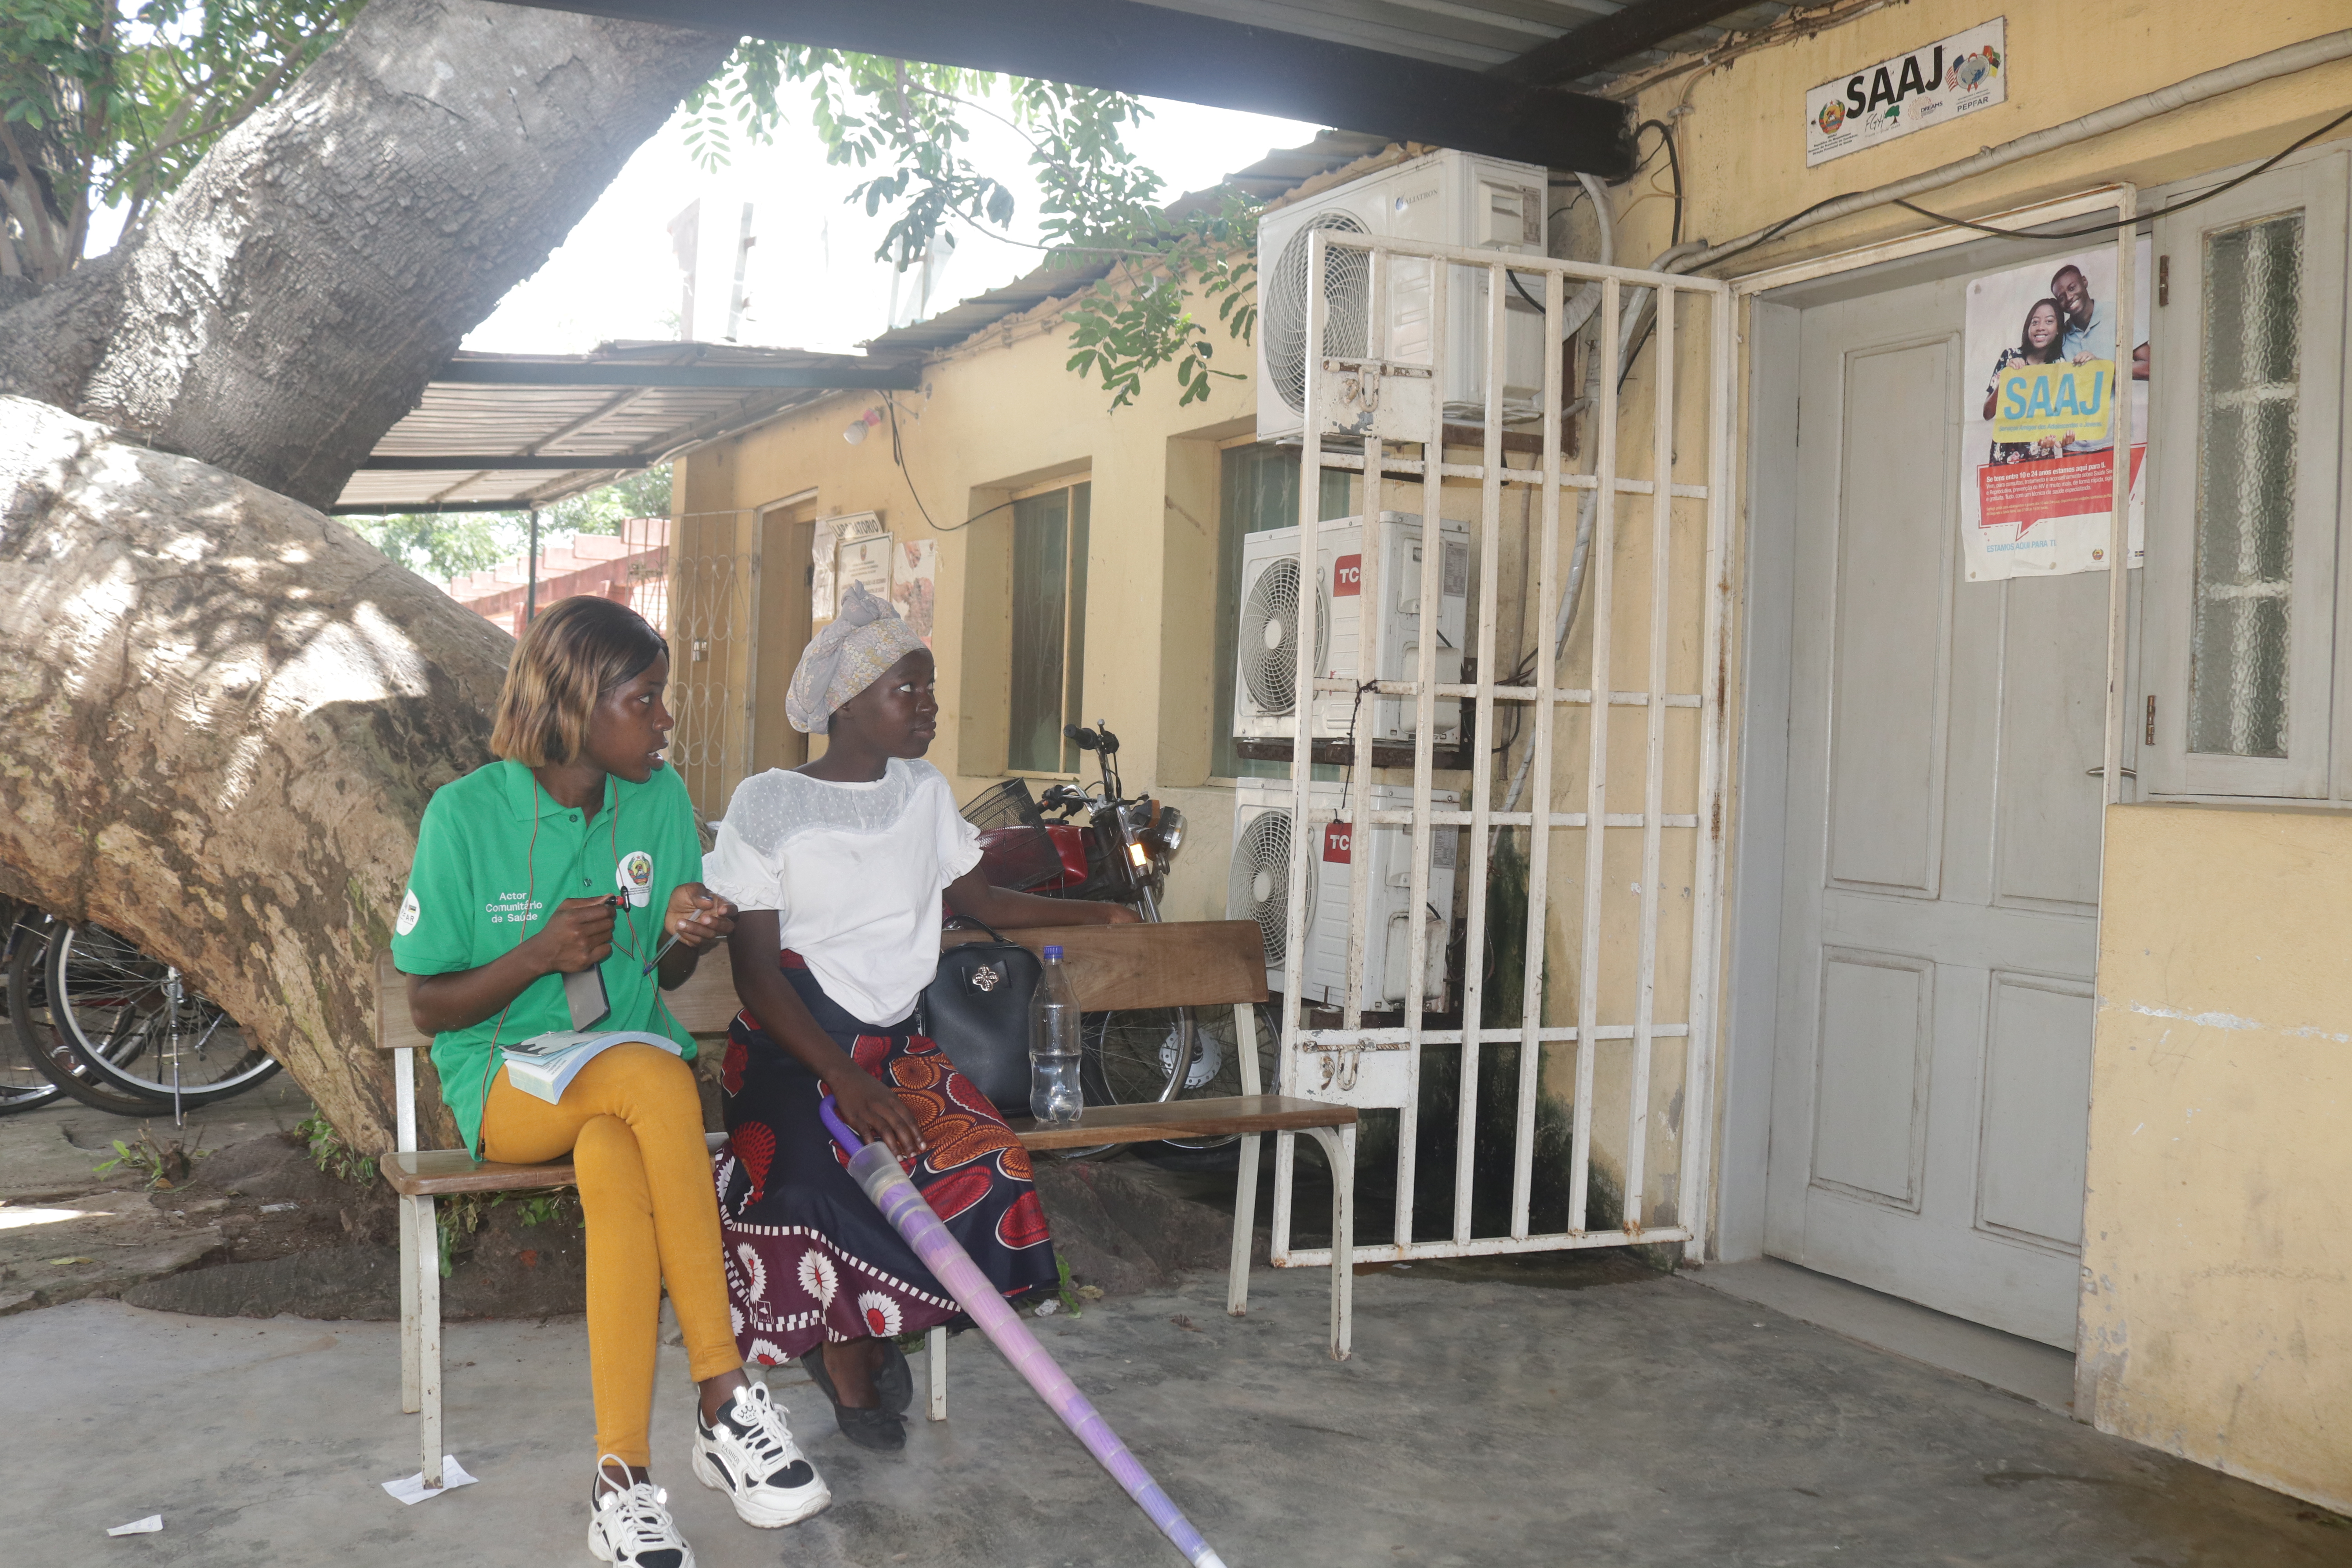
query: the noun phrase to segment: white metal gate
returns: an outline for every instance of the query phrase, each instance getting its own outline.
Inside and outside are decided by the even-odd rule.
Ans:
[[[1320,228],[1312,233],[1308,278],[1329,279],[1332,250],[1364,254],[1363,358],[1325,358],[1328,290],[1312,288],[1303,463],[1288,932],[1306,931],[1308,862],[1322,838],[1308,828],[1311,692],[1406,698],[1417,712],[1410,810],[1372,810],[1373,767],[1351,767],[1348,820],[1410,828],[1412,910],[1428,906],[1433,827],[1462,828],[1468,869],[1461,1027],[1424,1026],[1428,923],[1411,918],[1402,1022],[1367,1027],[1362,1013],[1371,834],[1349,834],[1351,876],[1346,1005],[1338,1027],[1310,1027],[1296,984],[1284,1009],[1279,1074],[1282,1093],[1398,1111],[1394,1239],[1354,1247],[1357,1260],[1411,1259],[1676,1241],[1696,1258],[1706,1232],[1724,779],[1734,331],[1727,285],[1669,274],[1402,242]],[[1477,490],[1475,679],[1435,680],[1436,637],[1423,636],[1410,678],[1381,679],[1361,666],[1384,642],[1371,617],[1391,614],[1380,529],[1364,529],[1358,668],[1332,679],[1314,666],[1319,470],[1360,469],[1364,514],[1420,496],[1420,605],[1437,605],[1445,482]],[[1486,1235],[1474,1226],[1480,1051],[1498,1044],[1519,1047],[1508,1230]],[[1483,1026],[1491,852],[1499,829],[1526,837],[1525,984],[1507,1021]],[[1443,1237],[1415,1236],[1416,1146],[1424,1062],[1450,1048],[1459,1078],[1452,1225]],[[1484,280],[1484,419],[1454,444],[1483,446],[1476,463],[1446,463],[1448,357],[1480,346],[1445,341],[1447,291]],[[1496,683],[1505,493],[1527,494],[1533,680]],[[1573,1047],[1565,1223],[1533,1223],[1538,1113],[1547,1058]],[[1464,811],[1432,808],[1433,706],[1441,696],[1475,702],[1475,758]],[[1541,410],[1505,408],[1512,297],[1541,301]],[[1296,1135],[1276,1140],[1273,1257],[1277,1265],[1329,1265],[1333,1250],[1290,1245]],[[1391,358],[1390,289],[1410,289],[1436,362]],[[1525,756],[1506,805],[1519,809],[1495,806],[1496,713],[1516,703]],[[1596,363],[1586,363],[1587,397],[1570,405],[1561,342],[1597,312]],[[1622,1193],[1622,1217],[1594,1229],[1591,1183],[1598,1136]],[[1506,413],[1541,431],[1533,466],[1507,465]],[[1646,393],[1619,405],[1626,359],[1646,346]],[[1563,412],[1584,422],[1582,471],[1570,471]],[[1358,701],[1352,756],[1369,762],[1371,703]],[[1654,1070],[1664,1040],[1675,1085],[1661,1107]],[[1563,562],[1563,521],[1591,547]],[[1679,1145],[1671,1162],[1650,1153],[1661,1137]],[[1562,590],[1580,577],[1572,625]],[[1566,982],[1549,1012],[1547,980]]]

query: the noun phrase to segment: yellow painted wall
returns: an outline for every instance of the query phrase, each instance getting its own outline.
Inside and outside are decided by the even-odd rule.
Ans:
[[[2352,814],[2199,805],[2126,805],[2108,810],[2076,1410],[2110,1431],[2340,1510],[2352,1509],[2352,967],[2347,961],[2347,910],[2352,910]]]
[[[824,399],[681,458],[675,490],[683,518],[748,539],[736,519],[810,489],[815,493],[794,512],[820,518],[875,510],[895,539],[940,542],[935,637],[943,722],[930,756],[966,799],[1004,773],[1012,512],[1008,509],[960,526],[1022,489],[1061,478],[1092,482],[1084,714],[1116,730],[1129,787],[1150,785],[1186,810],[1193,826],[1170,893],[1171,918],[1223,918],[1231,795],[1205,787],[1209,624],[1213,601],[1217,441],[1250,428],[1248,384],[1223,383],[1209,401],[1179,410],[1172,373],[1151,379],[1140,405],[1112,415],[1108,394],[1066,371],[1063,334],[1041,321],[1002,328],[926,368],[923,389],[897,395],[904,471],[894,462],[887,422],[853,446],[842,432],[882,395],[853,392]],[[761,562],[761,658],[787,674],[809,623],[793,613],[808,596],[806,559],[774,555]],[[782,761],[774,742],[784,728],[781,682],[762,682],[753,752],[764,766]]]

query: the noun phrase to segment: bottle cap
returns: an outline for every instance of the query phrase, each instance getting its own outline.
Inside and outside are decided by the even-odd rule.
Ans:
[[[1047,944],[1043,950],[1043,958],[1047,961],[1057,962],[1063,958],[1063,948],[1057,944]]]

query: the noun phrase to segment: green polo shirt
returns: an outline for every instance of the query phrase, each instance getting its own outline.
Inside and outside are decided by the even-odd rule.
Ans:
[[[499,760],[441,788],[428,801],[392,945],[395,966],[405,974],[428,975],[476,969],[507,953],[540,929],[561,899],[610,895],[622,890],[625,864],[648,895],[644,905],[616,911],[613,953],[600,965],[611,1009],[595,1027],[667,1033],[692,1058],[694,1042],[659,1001],[658,973],[642,971],[662,940],[661,924],[675,888],[701,879],[701,851],[688,795],[674,769],[664,766],[642,785],[608,776],[604,805],[592,817],[555,802],[520,763]],[[479,1158],[479,1126],[487,1091],[499,1059],[496,1047],[572,1026],[561,975],[550,973],[528,985],[501,1015],[436,1037],[431,1054],[444,1097],[468,1146]]]

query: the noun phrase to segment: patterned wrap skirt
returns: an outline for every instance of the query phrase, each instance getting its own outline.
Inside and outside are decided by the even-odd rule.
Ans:
[[[961,1310],[848,1173],[845,1159],[820,1122],[821,1080],[775,1043],[746,1009],[730,1027],[721,1074],[727,1143],[714,1158],[734,1331],[745,1361],[767,1366],[789,1362],[824,1342],[906,1335],[962,1320]],[[830,998],[794,953],[787,951],[780,966],[820,1027],[914,1112],[925,1140],[924,1152],[901,1165],[988,1280],[1009,1299],[1056,1285],[1059,1272],[1029,1159],[997,1111],[926,1036],[856,1020]]]

